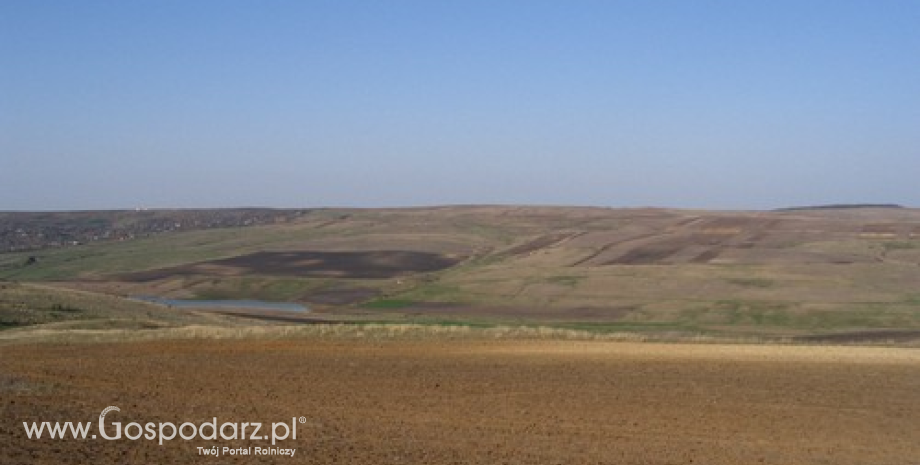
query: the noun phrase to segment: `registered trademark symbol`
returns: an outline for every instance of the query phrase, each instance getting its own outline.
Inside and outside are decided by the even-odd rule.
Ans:
[[[299,416],[299,423],[304,424],[305,424],[307,420],[305,416],[301,416],[300,418]]]

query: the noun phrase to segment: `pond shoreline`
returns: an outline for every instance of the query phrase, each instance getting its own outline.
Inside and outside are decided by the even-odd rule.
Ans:
[[[275,302],[245,299],[246,300],[207,300],[185,299],[175,299],[144,295],[128,296],[129,299],[139,301],[164,305],[172,308],[189,309],[241,309],[271,311],[281,311],[301,313],[309,313],[310,309],[306,306],[298,303],[290,302]]]

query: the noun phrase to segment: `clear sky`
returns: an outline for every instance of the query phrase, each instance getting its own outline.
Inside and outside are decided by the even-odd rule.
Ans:
[[[883,0],[635,1],[266,1],[91,1],[3,0],[0,4],[0,210],[250,206],[385,206],[493,203],[760,209],[805,204],[880,202],[920,206],[920,2]]]

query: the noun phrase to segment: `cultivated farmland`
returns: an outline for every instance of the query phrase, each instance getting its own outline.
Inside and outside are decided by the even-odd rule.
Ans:
[[[708,464],[908,464],[920,457],[920,354],[911,349],[718,345],[677,345],[642,343],[478,338],[475,332],[402,334],[382,329],[358,333],[290,338],[194,339],[3,346],[0,367],[1,412],[8,423],[0,432],[0,462],[9,463],[214,463],[214,458],[199,455],[196,447],[266,445],[264,440],[171,440],[161,446],[151,440],[27,440],[20,422],[48,420],[95,421],[101,410],[110,404],[121,408],[108,421],[162,422],[253,421],[272,422],[305,416],[297,437],[280,443],[297,451],[294,457],[220,457],[220,463],[377,464],[381,463],[474,464],[510,463],[623,464],[703,463]]]

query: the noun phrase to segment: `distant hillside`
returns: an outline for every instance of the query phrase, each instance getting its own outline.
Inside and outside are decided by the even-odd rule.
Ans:
[[[0,252],[13,252],[72,246],[101,241],[120,241],[170,232],[231,227],[238,227],[284,223],[304,214],[306,210],[283,210],[246,208],[242,209],[151,210],[82,211],[70,212],[0,212]]]
[[[350,209],[85,213],[38,215],[46,231],[70,231],[67,225],[99,223],[98,230],[144,230],[151,237],[120,241],[107,238],[82,246],[0,254],[0,285],[63,287],[116,297],[137,295],[200,299],[252,299],[303,303],[309,307],[311,318],[344,321],[494,325],[548,325],[570,329],[686,336],[776,337],[834,341],[910,341],[920,345],[920,209],[839,207],[787,212],[504,206],[467,206],[395,209]],[[46,303],[17,296],[21,291],[12,288],[0,301],[8,303],[9,325],[43,324],[77,316],[90,318],[91,303],[68,297]],[[252,227],[222,228],[218,226],[255,224],[270,223]]]
[[[813,210],[826,210],[849,209],[879,208],[886,209],[901,209],[906,207],[896,204],[830,204],[826,205],[804,206],[787,207],[774,210],[776,211],[790,211]]]

